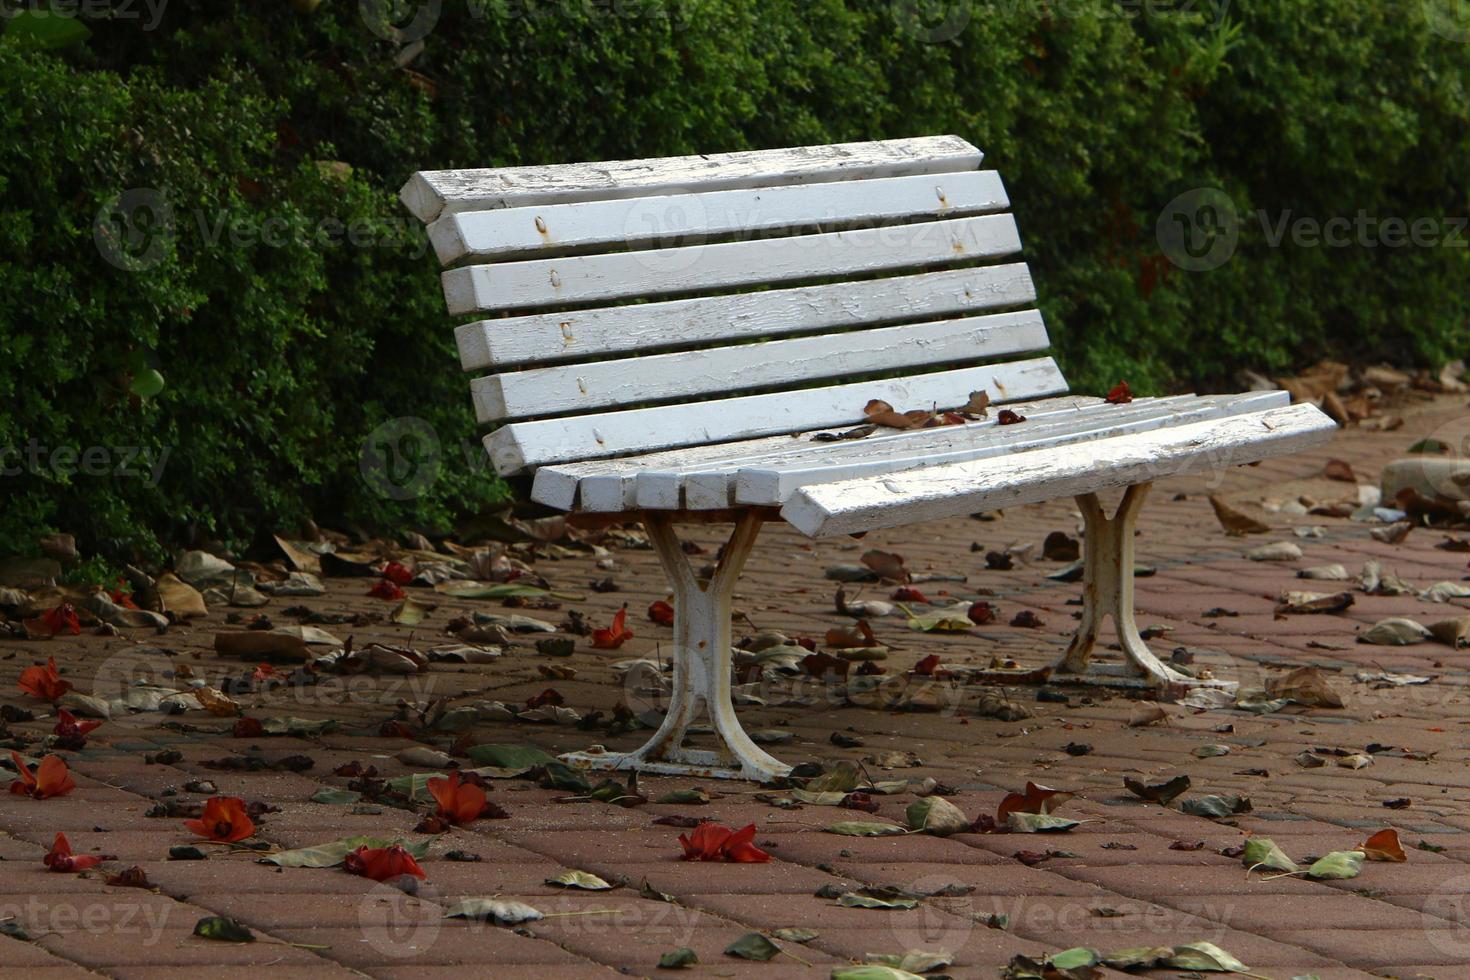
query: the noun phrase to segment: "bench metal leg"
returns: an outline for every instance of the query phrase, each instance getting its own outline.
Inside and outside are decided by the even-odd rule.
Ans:
[[[645,745],[632,753],[572,754],[564,757],[577,765],[652,773],[767,781],[786,774],[791,769],[756,745],[739,724],[732,701],[731,602],[736,580],[754,545],[763,517],[753,510],[739,517],[713,578],[704,587],[699,583],[668,517],[650,511],[643,522],[673,588],[675,609],[674,668],[672,698],[661,726]],[[689,728],[707,713],[721,749],[717,751],[688,749],[681,745]]]
[[[1134,540],[1136,520],[1152,484],[1144,483],[1128,487],[1114,516],[1107,517],[1096,494],[1089,493],[1075,497],[1084,517],[1084,543],[1083,610],[1080,624],[1064,656],[1056,663],[1052,680],[1133,687],[1236,687],[1233,682],[1197,679],[1175,670],[1155,657],[1138,632],[1134,616]],[[1117,638],[1128,660],[1124,665],[1090,665],[1090,658],[1104,617],[1112,617]]]

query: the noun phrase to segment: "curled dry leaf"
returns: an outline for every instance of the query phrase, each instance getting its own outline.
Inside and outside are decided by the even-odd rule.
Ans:
[[[1266,692],[1276,698],[1287,698],[1301,705],[1329,708],[1342,708],[1344,704],[1341,698],[1331,687],[1324,675],[1316,667],[1300,667],[1281,677],[1273,677],[1266,681]]]
[[[1399,838],[1397,830],[1388,828],[1372,834],[1363,844],[1358,845],[1357,850],[1362,852],[1368,861],[1397,862],[1405,862],[1407,858]]]
[[[1004,823],[1011,812],[1042,814],[1049,814],[1072,798],[1075,794],[1070,791],[1054,789],[1028,781],[1024,792],[1020,793],[1013,792],[1004,797],[998,806],[995,817],[997,823]]]
[[[1221,526],[1228,534],[1236,536],[1250,534],[1267,533],[1271,530],[1270,526],[1232,507],[1217,495],[1210,495],[1208,499]]]
[[[1401,646],[1419,643],[1431,637],[1431,632],[1421,624],[1413,620],[1400,617],[1391,617],[1379,621],[1372,627],[1358,636],[1358,642],[1367,644]]]

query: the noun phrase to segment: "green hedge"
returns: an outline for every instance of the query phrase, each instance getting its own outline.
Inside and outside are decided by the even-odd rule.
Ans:
[[[431,256],[394,195],[412,170],[627,157],[954,132],[983,147],[1009,184],[1063,364],[1079,388],[1099,389],[1125,377],[1140,391],[1227,387],[1237,367],[1283,372],[1325,356],[1433,365],[1464,353],[1468,336],[1465,247],[1311,246],[1270,240],[1281,218],[1464,219],[1470,170],[1470,48],[1444,22],[1425,22],[1437,0],[1400,8],[1373,0],[1253,0],[1248,4],[1119,0],[492,0],[395,5],[401,14],[440,9],[420,48],[363,14],[376,1],[169,0],[155,25],[139,2],[78,21],[11,19],[0,46],[0,400],[0,448],[96,447],[87,474],[6,455],[0,553],[27,549],[43,528],[75,531],[86,549],[121,557],[201,538],[237,541],[310,515],[329,525],[438,527],[505,494],[481,460]],[[1213,187],[1241,215],[1234,257],[1203,272],[1171,263],[1155,230],[1178,195]],[[409,497],[362,474],[362,442],[384,421],[421,416],[441,442],[435,478]],[[387,486],[414,482],[414,448],[390,425]],[[115,472],[134,450],[167,457],[159,480]],[[172,216],[161,235],[140,226],[164,204]],[[121,206],[138,222],[98,225]]]

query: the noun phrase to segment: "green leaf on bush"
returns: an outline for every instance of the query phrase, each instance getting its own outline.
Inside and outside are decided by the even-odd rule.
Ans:
[[[165,382],[161,373],[155,369],[149,368],[134,375],[129,388],[130,392],[140,398],[152,398],[161,393],[165,386]]]
[[[69,16],[49,10],[35,9],[23,9],[9,13],[7,18],[0,18],[6,25],[3,36],[5,41],[26,47],[54,50],[84,42],[90,35],[90,30],[75,16]]]

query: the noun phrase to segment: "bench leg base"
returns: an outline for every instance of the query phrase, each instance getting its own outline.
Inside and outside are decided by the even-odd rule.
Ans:
[[[573,753],[562,757],[572,764],[598,769],[635,770],[643,773],[767,781],[786,775],[791,769],[755,745],[738,721],[732,701],[731,606],[735,583],[756,539],[763,516],[753,510],[740,516],[712,579],[704,586],[697,580],[668,517],[655,512],[644,515],[648,533],[674,591],[675,620],[673,688],[668,709],[657,732],[641,748],[629,753]],[[687,731],[706,714],[720,747],[716,752],[683,747]]]
[[[1188,676],[1162,662],[1149,648],[1138,632],[1134,616],[1134,538],[1137,516],[1152,484],[1144,483],[1128,487],[1115,515],[1107,517],[1096,494],[1079,495],[1076,499],[1084,517],[1084,543],[1083,610],[1081,622],[1064,656],[1054,666],[1051,681],[1058,683],[1081,683],[1117,687],[1164,689],[1186,689],[1198,687],[1236,688],[1235,682]],[[1123,665],[1094,665],[1089,662],[1103,621],[1110,616],[1116,635],[1128,661]]]

